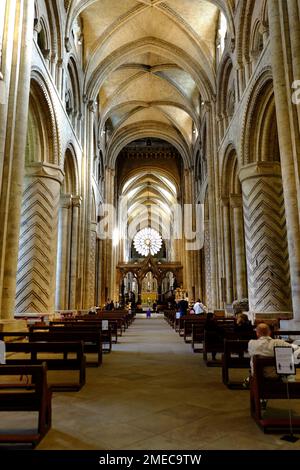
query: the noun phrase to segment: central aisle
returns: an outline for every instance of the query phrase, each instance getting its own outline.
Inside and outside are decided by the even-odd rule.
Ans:
[[[293,448],[293,444],[287,444],[280,440],[280,436],[264,435],[257,427],[249,415],[249,391],[230,391],[222,385],[220,368],[207,368],[203,363],[201,354],[193,354],[190,344],[185,344],[182,338],[161,318],[142,319],[138,318],[113,347],[113,351],[103,356],[103,366],[98,369],[87,368],[87,383],[81,391],[76,393],[55,393],[53,397],[53,420],[52,429],[39,446],[38,449],[88,449],[109,450],[142,449],[146,450],[157,449],[183,450],[194,449],[271,449]]]

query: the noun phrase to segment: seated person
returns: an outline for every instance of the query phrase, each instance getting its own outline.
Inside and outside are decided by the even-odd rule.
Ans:
[[[268,357],[274,357],[274,347],[277,346],[293,347],[293,349],[297,349],[300,347],[295,344],[291,344],[281,339],[273,339],[271,336],[271,331],[270,326],[264,323],[260,323],[256,328],[257,339],[250,340],[248,346],[248,350],[250,357],[251,375],[253,372],[253,356],[258,355]],[[278,375],[276,373],[275,368],[271,367],[271,368],[267,367],[264,374],[266,378],[278,378]]]
[[[208,310],[206,306],[202,303],[200,299],[199,298],[195,304],[194,304],[193,308],[195,312],[195,314],[202,314],[207,313]]]
[[[247,314],[243,313],[239,313],[236,318],[235,324],[234,327],[234,331],[238,337],[248,337],[245,339],[249,339],[251,337],[255,338],[255,335],[254,328],[247,315]]]

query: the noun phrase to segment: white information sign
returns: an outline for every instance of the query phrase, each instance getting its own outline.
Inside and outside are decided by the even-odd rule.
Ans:
[[[108,320],[102,320],[102,330],[108,330],[109,327]]]
[[[292,375],[296,374],[294,359],[293,348],[291,347],[279,346],[275,346],[274,350],[275,354],[276,367],[276,371],[278,375]]]
[[[5,343],[4,341],[0,341],[0,364],[6,364],[6,350]]]

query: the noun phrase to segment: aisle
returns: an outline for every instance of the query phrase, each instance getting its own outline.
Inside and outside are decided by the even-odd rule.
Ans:
[[[247,391],[230,391],[221,384],[221,370],[217,368],[208,368],[204,365],[200,354],[193,354],[190,345],[185,344],[163,319],[137,319],[113,349],[112,353],[104,356],[103,366],[98,369],[87,369],[87,385],[78,393],[55,393],[53,399],[53,424],[52,429],[40,445],[38,449],[97,449],[101,450],[134,449],[268,449],[293,448],[293,445],[280,441],[280,435],[263,435],[249,416],[249,396]]]

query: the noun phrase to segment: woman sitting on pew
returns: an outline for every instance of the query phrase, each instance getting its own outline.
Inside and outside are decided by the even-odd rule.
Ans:
[[[239,313],[236,318],[236,319],[234,327],[234,332],[238,339],[244,339],[242,338],[249,339],[254,338],[256,337],[255,333],[254,328],[247,315],[247,314],[243,313]]]

